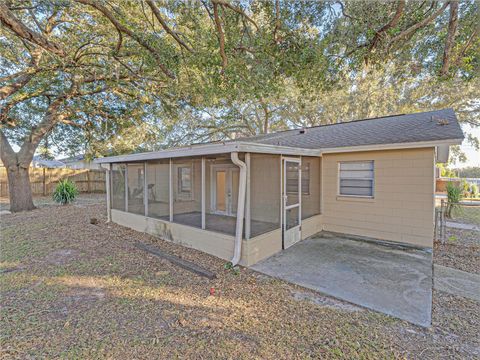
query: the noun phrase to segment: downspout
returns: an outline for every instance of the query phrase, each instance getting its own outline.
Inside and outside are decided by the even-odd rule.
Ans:
[[[238,264],[241,258],[241,252],[243,229],[243,225],[245,205],[245,201],[247,173],[247,166],[244,162],[240,160],[238,156],[238,152],[231,152],[231,158],[232,162],[240,168],[239,181],[238,193],[236,226],[235,239],[234,250],[234,254],[231,262],[233,267]]]

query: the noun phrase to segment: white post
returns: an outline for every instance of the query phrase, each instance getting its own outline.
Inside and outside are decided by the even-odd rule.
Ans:
[[[147,162],[144,162],[144,207],[144,212],[145,216],[148,216],[148,199],[147,174]]]
[[[128,166],[125,162],[125,211],[128,212],[128,193],[129,195],[128,188]]]
[[[300,155],[299,170],[299,200],[299,218],[300,232],[300,236],[301,238],[302,222],[302,158]]]
[[[107,212],[107,222],[111,222],[111,195],[112,197],[111,190],[111,164],[105,164],[106,166],[106,192]]]
[[[205,182],[205,157],[202,157],[201,162],[201,228],[204,229],[206,228],[206,215],[205,213],[206,207]]]
[[[246,171],[247,175],[246,182],[246,190],[245,213],[245,237],[247,240],[250,239],[251,235],[251,210],[250,206],[251,200],[251,190],[250,186],[251,182],[251,158],[250,153],[246,153],[245,156],[245,161],[247,169]]]
[[[171,157],[169,160],[169,221],[172,222],[173,222],[173,163]]]

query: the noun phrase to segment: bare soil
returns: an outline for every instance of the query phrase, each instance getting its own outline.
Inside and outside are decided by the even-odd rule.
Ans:
[[[61,206],[45,205],[34,211],[1,216],[0,269],[1,306],[0,313],[0,358],[119,358],[123,359],[178,358],[200,359],[225,358],[251,359],[362,358],[366,359],[403,358],[435,359],[448,358],[478,358],[480,354],[480,303],[439,292],[434,292],[433,327],[426,329],[276,280],[244,268],[237,274],[224,269],[224,260],[113,224],[107,224],[103,204],[79,202],[79,205]],[[200,277],[136,248],[134,243],[139,241],[154,245],[162,250],[196,263],[216,273],[218,278],[212,280]],[[90,224],[90,218],[98,218],[98,225]]]
[[[446,239],[444,243],[436,241],[434,245],[434,263],[458,269],[464,271],[472,273],[480,274],[480,231],[465,230],[446,227]]]

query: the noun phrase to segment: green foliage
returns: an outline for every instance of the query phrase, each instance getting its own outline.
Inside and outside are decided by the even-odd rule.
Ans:
[[[468,197],[470,193],[470,184],[464,179],[463,178],[460,184],[460,186],[462,193],[462,197]]]
[[[457,203],[461,201],[463,197],[463,188],[451,182],[448,182],[446,187],[447,191],[447,196],[449,204],[450,203]]]
[[[471,184],[470,190],[470,194],[472,198],[476,198],[479,197],[479,189],[477,184]]]
[[[73,202],[79,193],[78,189],[74,183],[68,179],[62,179],[57,185],[53,194],[53,200],[56,202],[64,205]]]
[[[445,164],[441,163],[439,163],[435,166],[440,169],[440,175],[441,177],[452,178],[456,178],[458,177],[454,169],[452,169],[448,168]]]
[[[454,107],[461,121],[467,121],[473,126],[480,124],[480,106],[473,99],[479,99],[479,41],[475,31],[478,20],[478,2],[462,0],[459,11],[459,23],[448,77],[439,75],[448,24],[448,7],[431,21],[408,36],[392,43],[397,35],[442,8],[443,2],[407,2],[399,22],[384,33],[374,47],[369,46],[396,11],[397,1],[348,1],[336,2],[323,1],[279,2],[280,14],[272,1],[228,1],[236,11],[227,6],[219,6],[218,10],[225,39],[225,55],[229,63],[223,68],[219,47],[219,33],[213,20],[213,1],[155,1],[169,28],[193,51],[179,44],[172,35],[164,30],[145,2],[119,1],[101,2],[115,19],[135,34],[119,33],[105,15],[93,7],[77,1],[32,1],[28,11],[12,3],[12,13],[26,25],[38,32],[54,25],[52,33],[42,35],[62,47],[67,55],[63,58],[44,50],[34,70],[31,66],[33,43],[27,46],[6,27],[0,28],[0,86],[8,85],[11,74],[35,70],[33,78],[19,91],[8,97],[2,116],[10,125],[3,128],[11,142],[20,146],[48,112],[51,100],[69,93],[59,110],[62,119],[57,119],[40,146],[47,149],[55,143],[56,150],[73,154],[79,151],[94,156],[153,150],[161,147],[202,141],[219,140],[280,130],[294,126],[307,126],[398,113]],[[167,77],[158,64],[165,66],[176,78]],[[153,51],[140,44],[134,37],[144,40]],[[73,79],[79,82],[78,88],[73,85]],[[74,87],[79,93],[69,94]],[[86,78],[95,81],[82,83]]]
[[[446,187],[447,191],[448,205],[447,204],[446,214],[447,218],[451,218],[453,209],[458,206],[463,197],[463,191],[462,187],[455,184],[451,182],[448,182]]]
[[[225,269],[231,271],[234,275],[238,275],[240,272],[240,270],[238,266],[233,266],[232,262],[226,262],[224,266]]]

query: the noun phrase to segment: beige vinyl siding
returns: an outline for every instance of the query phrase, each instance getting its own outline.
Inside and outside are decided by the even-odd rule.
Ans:
[[[433,147],[432,148],[414,149],[331,154],[324,154],[322,171],[323,175],[323,229],[330,231],[405,243],[423,247],[432,247],[433,243],[434,191],[434,163],[435,151]],[[363,161],[374,160],[374,194],[373,198],[338,196],[338,163],[344,161]]]

